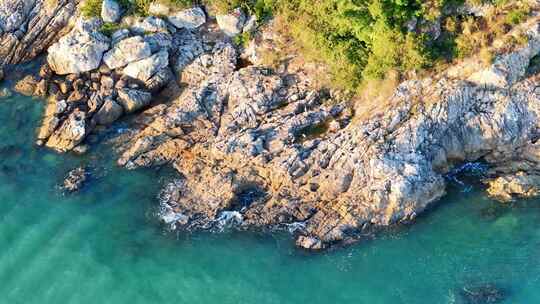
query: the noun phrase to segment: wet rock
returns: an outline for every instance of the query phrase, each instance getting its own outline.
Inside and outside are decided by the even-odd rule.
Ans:
[[[125,88],[118,91],[118,102],[123,108],[126,113],[131,113],[140,109],[146,106],[150,103],[152,97],[150,93],[143,91],[132,89]]]
[[[89,146],[85,144],[82,144],[77,146],[71,151],[73,152],[80,155],[87,153],[90,148]]]
[[[318,239],[314,237],[304,236],[299,236],[296,241],[296,246],[309,250],[321,250],[325,247],[323,243]]]
[[[90,126],[86,123],[87,114],[79,109],[75,109],[62,123],[61,126],[56,129],[49,138],[46,143],[46,146],[54,149],[60,152],[66,152],[71,150],[83,141],[85,137],[90,131]]]
[[[123,40],[114,45],[112,49],[104,54],[103,59],[104,63],[111,69],[115,69],[121,67],[123,67],[132,62],[134,62],[151,56],[151,50],[150,46],[142,37],[138,36],[134,36]]]
[[[14,88],[16,92],[26,96],[34,96],[34,93],[39,82],[38,78],[32,75],[27,75],[22,79],[17,82]]]
[[[119,3],[117,1],[113,0],[103,0],[101,11],[101,18],[102,18],[104,22],[115,23],[119,21],[121,17],[122,13],[122,10]]]
[[[7,88],[3,88],[1,89],[0,90],[0,99],[8,98],[12,96],[12,91]]]
[[[83,186],[87,179],[87,173],[85,168],[81,167],[74,169],[69,172],[64,180],[63,185],[63,189],[68,192],[76,192],[80,190]]]
[[[490,196],[495,199],[502,202],[509,202],[514,200],[517,198],[529,198],[537,196],[540,194],[540,176],[535,174],[528,174],[524,172],[517,172],[519,173],[501,176],[487,181],[488,187],[487,191]]]
[[[110,125],[123,115],[123,107],[121,106],[111,98],[107,98],[104,103],[96,114],[95,117],[96,123],[100,125]]]
[[[199,7],[195,7],[190,9],[186,9],[175,13],[168,16],[168,20],[176,27],[178,28],[195,29],[203,25],[206,21],[206,16],[203,10]]]
[[[246,21],[246,16],[241,8],[236,8],[232,13],[225,15],[217,15],[216,18],[218,24],[221,30],[228,36],[233,37],[241,33],[243,29],[244,25]]]
[[[62,75],[69,74],[75,74],[90,71],[98,68],[101,62],[104,52],[109,49],[109,39],[98,31],[102,23],[97,19],[93,19],[89,20],[79,19],[71,32],[67,35],[63,37],[56,43],[51,46],[48,50],[47,62],[56,74]]]

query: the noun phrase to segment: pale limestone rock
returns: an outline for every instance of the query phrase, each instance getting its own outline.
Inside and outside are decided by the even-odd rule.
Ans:
[[[122,40],[116,44],[115,44],[113,48],[104,54],[103,59],[104,63],[111,69],[114,69],[126,66],[130,63],[144,59],[152,55],[150,46],[142,37],[138,36],[133,37]]]
[[[168,59],[168,51],[161,51],[145,59],[131,63],[124,68],[123,73],[128,76],[146,82],[159,71],[167,67],[169,62]]]
[[[246,16],[241,9],[235,9],[232,13],[225,15],[217,15],[216,18],[218,24],[221,30],[228,36],[233,37],[241,33],[243,29],[244,25],[246,21]]]
[[[49,48],[47,59],[48,63],[55,73],[60,75],[81,73],[97,69],[101,62],[104,52],[109,49],[109,39],[98,31],[101,24],[98,19],[87,20],[79,19],[74,28],[69,34],[63,37]]]
[[[122,15],[122,8],[121,8],[119,3],[115,0],[103,0],[101,12],[101,18],[102,18],[104,22],[115,23],[119,21]]]
[[[187,9],[169,15],[168,19],[174,26],[178,28],[195,29],[203,25],[206,21],[206,16],[202,8],[198,7],[193,7],[195,8]]]

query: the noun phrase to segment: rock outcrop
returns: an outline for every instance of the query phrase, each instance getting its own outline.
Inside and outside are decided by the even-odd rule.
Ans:
[[[526,46],[499,55],[491,66],[462,64],[433,77],[407,81],[399,85],[382,110],[373,111],[366,117],[355,117],[350,105],[327,92],[316,90],[303,67],[271,70],[259,65],[245,65],[240,62],[238,49],[212,27],[203,27],[202,17],[194,26],[174,26],[167,20],[156,17],[138,18],[126,17],[123,21],[128,27],[113,34],[111,44],[96,34],[98,28],[84,25],[95,21],[82,21],[49,52],[50,71],[46,65],[38,77],[27,81],[41,84],[36,92],[50,96],[39,136],[40,143],[63,152],[77,149],[98,124],[107,125],[124,115],[143,111],[131,129],[117,139],[118,164],[127,168],[170,165],[179,173],[159,194],[161,219],[173,228],[190,230],[205,229],[221,231],[224,227],[290,230],[297,236],[296,245],[313,250],[323,249],[334,243],[353,240],[378,228],[411,220],[445,194],[445,175],[460,164],[479,160],[488,164],[489,193],[504,200],[538,194],[540,180],[538,140],[540,97],[537,85],[540,75],[527,75],[529,61],[540,52],[539,20],[533,19],[522,26],[529,40]],[[86,42],[98,43],[98,51],[85,54],[106,53],[106,59],[92,60],[92,64],[64,64],[52,54],[69,40],[74,42],[64,59],[74,58]],[[244,30],[246,16],[232,15],[230,21],[217,19],[222,31],[232,36]]]
[[[10,64],[18,64],[32,59],[41,53],[51,44],[64,35],[69,29],[69,24],[76,12],[80,0],[59,0],[55,1],[41,0],[0,0],[0,69],[4,66]]]
[[[260,67],[234,68],[237,55],[231,46],[217,44],[211,52],[205,52],[181,70],[181,77],[188,87],[173,103],[148,114],[153,120],[124,143],[119,164],[131,168],[171,163],[179,173],[179,179],[168,185],[160,196],[165,216],[178,229],[209,229],[225,214],[238,213],[238,228],[293,227],[299,237],[296,244],[313,249],[319,249],[333,243],[355,238],[375,228],[411,220],[445,194],[445,174],[458,165],[466,162],[482,160],[492,166],[491,177],[503,171],[512,174],[523,171],[533,175],[540,164],[535,157],[539,126],[540,96],[536,90],[537,75],[525,77],[528,63],[540,50],[540,36],[536,20],[528,25],[529,44],[511,53],[500,55],[492,66],[474,71],[465,77],[451,77],[449,73],[426,79],[407,81],[398,87],[383,111],[373,113],[368,118],[352,122],[352,111],[342,104],[335,104],[320,92],[312,91],[307,77],[300,74],[277,74]],[[537,192],[527,185],[522,192],[533,194]],[[516,193],[516,187],[505,187]],[[537,180],[529,178],[522,183]]]

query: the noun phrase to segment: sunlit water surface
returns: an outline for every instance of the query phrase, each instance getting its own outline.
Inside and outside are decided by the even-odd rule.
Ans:
[[[396,228],[356,245],[320,254],[309,254],[295,249],[289,236],[284,234],[268,235],[252,233],[197,234],[193,235],[167,233],[155,218],[156,194],[168,175],[164,170],[126,171],[115,167],[113,150],[106,144],[95,146],[87,156],[59,155],[33,145],[43,105],[39,100],[14,95],[0,100],[0,304],[115,303],[258,303],[468,303],[463,296],[463,287],[492,285],[504,292],[504,303],[540,303],[540,201],[526,201],[504,206],[490,200],[479,191],[462,192],[458,186],[434,209],[411,226]],[[65,196],[57,187],[67,171],[79,165],[87,166],[94,175],[81,193]]]

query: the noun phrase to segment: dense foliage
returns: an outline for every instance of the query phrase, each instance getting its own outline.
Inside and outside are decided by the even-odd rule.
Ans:
[[[181,8],[195,4],[205,4],[216,12],[225,13],[238,7],[264,21],[271,16],[276,16],[307,60],[322,62],[328,67],[332,84],[342,88],[355,90],[366,80],[381,79],[390,72],[400,74],[429,67],[440,61],[463,57],[479,52],[486,61],[491,61],[492,55],[486,48],[496,36],[508,31],[509,27],[521,22],[529,12],[527,5],[520,5],[491,13],[486,17],[460,16],[449,12],[465,1],[475,4],[490,3],[501,7],[511,2],[519,4],[524,1],[496,0],[202,0],[156,0]],[[124,7],[133,14],[147,15],[151,0],[121,0]],[[99,10],[102,0],[87,0],[82,12],[88,16],[99,15]],[[442,33],[433,34],[432,24],[441,24]],[[239,36],[236,43],[242,44],[249,40],[250,36]]]

